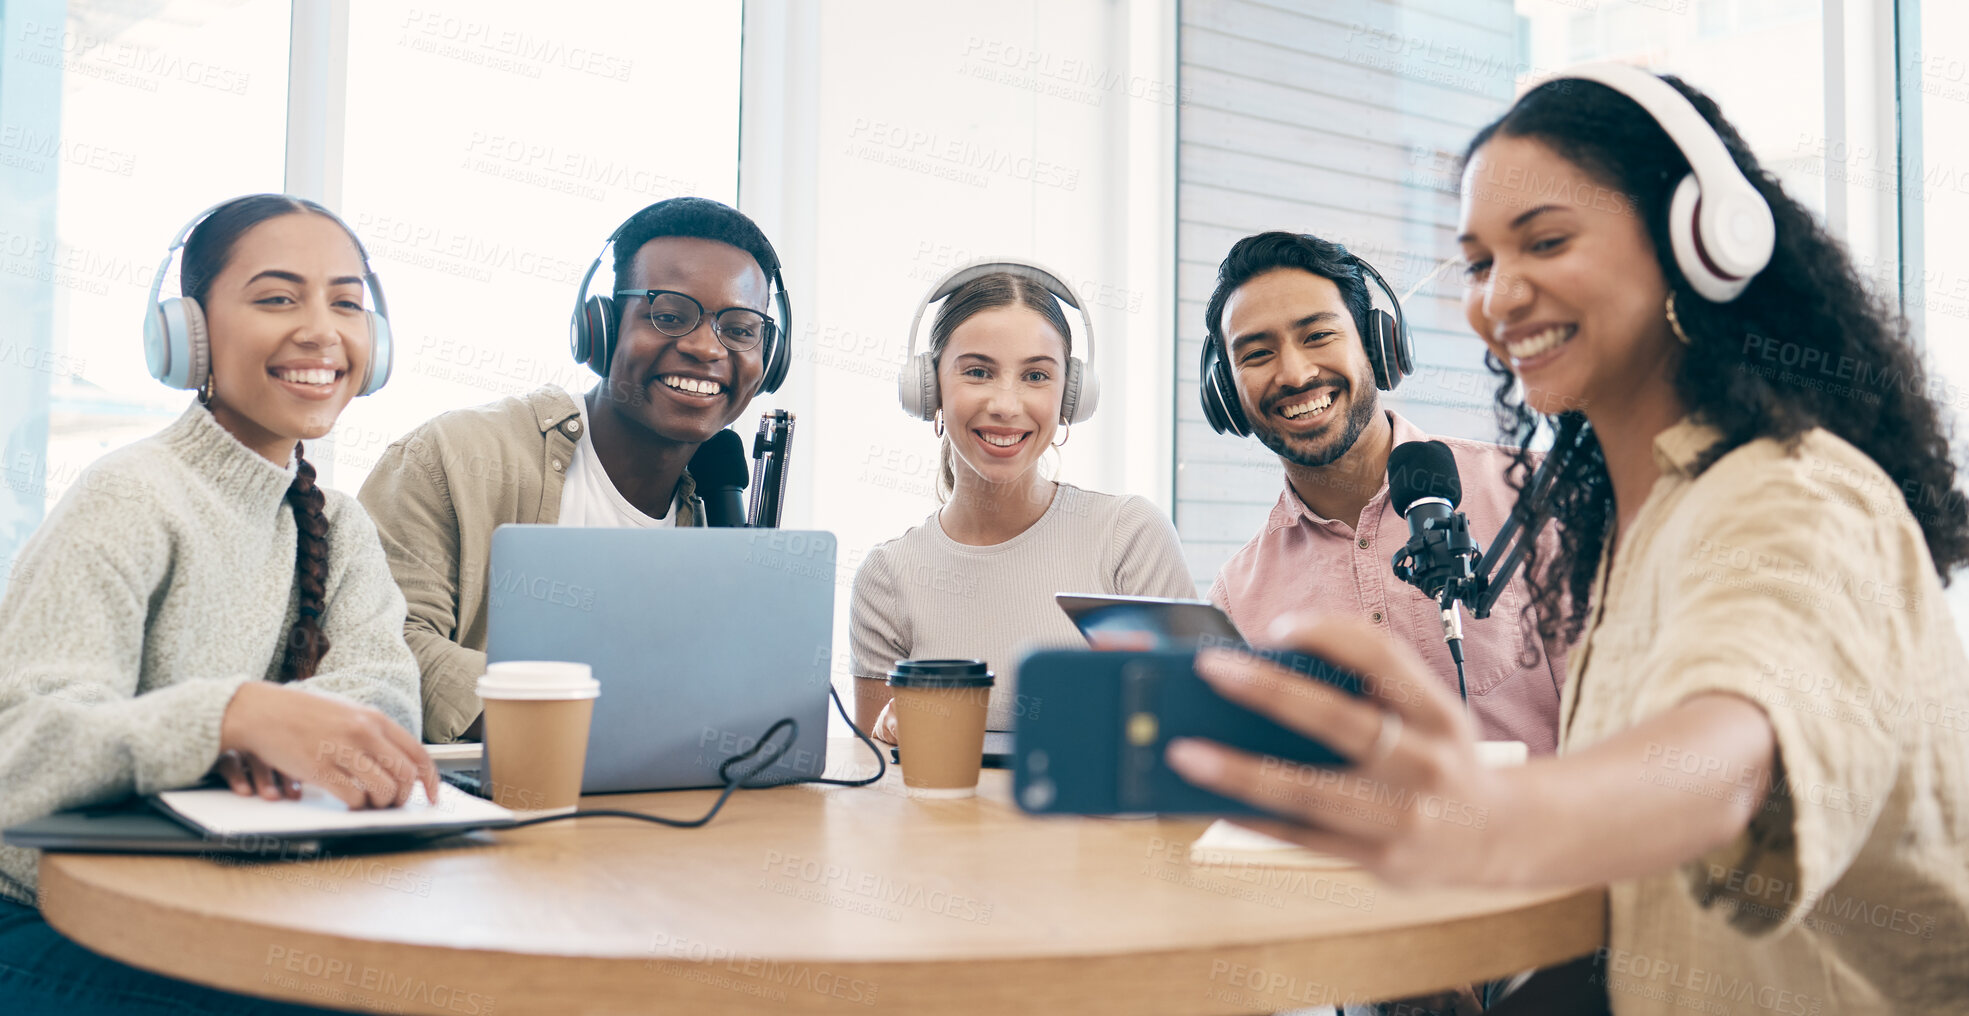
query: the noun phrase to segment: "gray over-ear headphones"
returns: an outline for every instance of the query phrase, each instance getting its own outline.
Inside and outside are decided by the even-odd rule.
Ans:
[[[150,375],[172,388],[191,390],[203,387],[209,377],[211,358],[204,311],[195,299],[185,296],[160,300],[163,281],[173,259],[184,246],[192,232],[211,215],[245,198],[235,198],[210,207],[197,215],[176,234],[155,273],[149,293],[144,332],[145,355]],[[376,309],[363,312],[372,339],[366,374],[356,393],[360,396],[372,395],[387,383],[393,366],[393,346],[386,301],[378,278],[369,268],[366,255],[357,243],[358,252],[364,257],[364,278]],[[310,202],[305,205],[310,212],[327,211]]]
[[[1065,388],[1061,408],[1062,419],[1069,424],[1090,419],[1099,401],[1099,377],[1089,366],[1094,362],[1095,348],[1091,316],[1071,287],[1055,273],[1029,262],[982,258],[956,268],[933,285],[916,310],[910,325],[908,355],[898,376],[899,397],[903,410],[912,417],[927,421],[934,419],[941,405],[935,356],[931,351],[916,353],[918,331],[929,306],[947,297],[966,284],[986,275],[1001,273],[1019,276],[1039,285],[1079,313],[1088,353],[1086,364],[1078,357],[1069,356],[1065,368]]]

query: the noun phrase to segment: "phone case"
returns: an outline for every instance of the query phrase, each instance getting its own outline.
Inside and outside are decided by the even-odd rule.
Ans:
[[[1193,815],[1253,815],[1261,812],[1250,805],[1198,788],[1179,777],[1163,760],[1167,743],[1177,737],[1202,737],[1251,753],[1313,765],[1338,766],[1346,762],[1324,745],[1224,699],[1193,672],[1194,653],[1185,651],[1131,653],[1048,649],[1027,655],[1018,666],[1018,686],[1022,699],[1032,704],[1017,730],[1014,755],[1014,798],[1025,812],[1095,815],[1141,813]],[[1360,693],[1359,676],[1305,654],[1262,650],[1257,654],[1356,695]]]

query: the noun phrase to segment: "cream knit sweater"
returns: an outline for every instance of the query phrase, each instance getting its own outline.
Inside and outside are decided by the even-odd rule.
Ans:
[[[240,683],[274,678],[297,610],[297,527],[284,497],[292,474],[240,444],[197,402],[165,430],[104,457],[85,470],[22,550],[0,603],[0,828],[131,793],[149,793],[198,783],[218,758],[222,715]],[[329,557],[322,626],[332,645],[314,677],[297,686],[377,708],[413,733],[420,730],[419,671],[402,637],[405,608],[370,520],[353,498],[326,489]],[[0,896],[34,903],[38,852],[0,846]]]

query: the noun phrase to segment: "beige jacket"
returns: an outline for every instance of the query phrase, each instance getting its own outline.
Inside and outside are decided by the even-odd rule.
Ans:
[[[430,420],[388,448],[361,488],[359,499],[377,525],[392,573],[406,600],[405,637],[421,669],[425,740],[434,744],[456,741],[482,710],[474,685],[484,670],[487,629],[487,583],[493,530],[503,524],[557,524],[565,473],[574,456],[582,427],[579,406],[564,390],[552,385],[490,404],[448,412]],[[703,509],[687,471],[678,490],[678,526],[702,525]]]
[[[1743,834],[1678,868],[1611,885],[1605,978],[1615,1016],[1709,1013],[1755,1016],[1956,1016],[1969,991],[1969,666],[1920,528],[1901,489],[1869,456],[1823,429],[1806,432],[1793,448],[1766,437],[1732,450],[1698,475],[1693,468],[1719,432],[1685,420],[1658,435],[1653,446],[1661,473],[1610,565],[1602,559],[1590,626],[1573,652],[1562,707],[1562,752],[1585,749],[1697,695],[1722,692],[1760,705],[1775,732],[1780,777]],[[1652,745],[1635,781],[1713,795],[1717,776],[1755,793],[1756,772],[1673,747]]]

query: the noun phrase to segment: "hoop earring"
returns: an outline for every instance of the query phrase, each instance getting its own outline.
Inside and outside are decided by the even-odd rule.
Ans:
[[[942,410],[939,408],[936,412],[934,419],[934,432],[936,436],[940,438],[944,436],[945,432],[945,428]]]
[[[213,392],[213,379],[209,369],[207,376],[201,384],[197,394],[200,404],[209,407]]]
[[[1058,449],[1064,447],[1070,437],[1070,423],[1063,423],[1061,430],[1061,439],[1051,444],[1053,448]]]
[[[1680,324],[1676,312],[1674,292],[1671,288],[1666,300],[1666,316],[1673,332],[1682,344],[1686,346],[1692,346],[1692,340]]]

